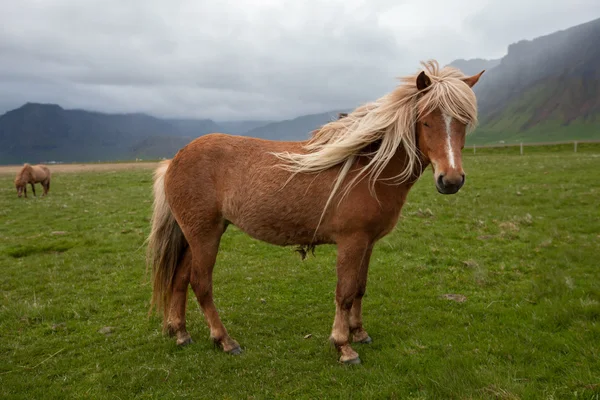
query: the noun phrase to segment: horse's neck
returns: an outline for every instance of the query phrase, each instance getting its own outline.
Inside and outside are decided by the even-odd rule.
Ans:
[[[26,182],[31,179],[33,178],[33,170],[30,168],[29,168],[22,172],[21,179],[23,182]]]
[[[397,176],[405,170],[409,159],[403,146],[399,146],[394,157],[390,161],[386,169],[385,177],[390,177]],[[412,175],[407,181],[402,183],[401,186],[407,185],[412,186],[420,177],[429,165],[429,161],[421,157],[420,157],[418,162],[414,165]]]

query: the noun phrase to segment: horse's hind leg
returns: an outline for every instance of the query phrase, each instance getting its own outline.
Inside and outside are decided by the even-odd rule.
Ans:
[[[341,354],[340,358],[340,362],[351,364],[361,363],[358,354],[354,351],[350,345],[350,310],[359,291],[359,279],[362,265],[368,256],[370,245],[368,239],[362,238],[349,238],[342,241],[338,241],[337,272],[338,280],[336,288],[336,312],[334,322],[330,339]]]
[[[178,346],[184,346],[192,343],[192,339],[186,329],[186,309],[188,286],[190,282],[190,275],[192,264],[192,258],[191,251],[188,249],[183,256],[178,266],[174,277],[172,291],[168,311],[165,316],[164,321],[166,325],[166,329],[170,336],[176,336]]]
[[[43,180],[42,185],[44,190],[43,192],[43,196],[47,195],[48,191],[49,193],[50,184],[50,180],[48,179],[44,181]]]
[[[359,273],[358,280],[358,290],[350,311],[349,323],[350,327],[350,331],[353,337],[353,342],[365,343],[366,344],[371,343],[371,339],[367,332],[363,327],[362,318],[362,299],[366,291],[368,270],[369,266],[370,258],[372,251],[372,247],[369,247],[366,251]]]
[[[195,294],[203,311],[210,330],[210,336],[212,340],[222,348],[222,350],[230,354],[237,354],[241,353],[241,349],[238,343],[228,335],[228,333],[219,316],[213,301],[213,291],[212,276],[220,241],[220,237],[224,231],[225,227],[219,227],[215,233],[211,235],[206,235],[203,239],[197,238],[189,242],[193,252],[193,267],[191,273],[190,281]]]

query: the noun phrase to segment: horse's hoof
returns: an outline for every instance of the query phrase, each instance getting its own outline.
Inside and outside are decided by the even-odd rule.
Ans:
[[[191,337],[189,336],[186,338],[178,339],[177,342],[177,346],[182,347],[184,347],[188,345],[193,344],[193,341]]]
[[[243,352],[242,351],[241,347],[236,347],[232,349],[228,351],[227,350],[227,354],[234,355],[239,355]]]
[[[372,342],[372,340],[370,336],[367,336],[366,338],[359,341],[359,343],[364,344],[371,344]]]
[[[364,329],[362,329],[353,333],[353,343],[368,344],[370,344],[372,341],[371,337],[368,334]]]
[[[354,358],[346,360],[340,360],[342,364],[347,365],[356,365],[361,364],[361,361],[359,357],[355,357],[357,358]]]

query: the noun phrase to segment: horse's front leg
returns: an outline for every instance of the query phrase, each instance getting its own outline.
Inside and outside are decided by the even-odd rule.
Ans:
[[[350,313],[349,326],[350,324],[350,331],[353,337],[353,342],[368,344],[372,341],[366,330],[364,329],[362,319],[362,299],[366,290],[368,271],[372,249],[371,245],[366,251],[359,273],[358,280],[358,287],[356,296],[354,299]]]
[[[35,190],[35,188],[34,183],[30,183],[32,190],[33,193],[36,198],[37,196]]]
[[[367,258],[371,245],[369,240],[363,237],[357,238],[354,237],[338,241],[337,272],[338,280],[336,290],[336,313],[330,339],[340,353],[340,363],[356,364],[360,363],[359,355],[354,351],[350,345],[350,310],[359,291],[361,270],[365,258]]]

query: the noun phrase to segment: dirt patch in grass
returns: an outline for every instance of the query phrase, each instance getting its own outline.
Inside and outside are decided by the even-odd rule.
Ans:
[[[66,252],[74,246],[72,244],[64,243],[58,243],[54,244],[26,245],[21,245],[15,246],[6,250],[6,254],[14,258],[20,258],[42,253],[49,254],[53,254]]]

